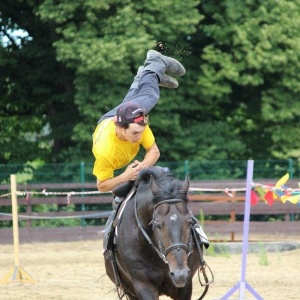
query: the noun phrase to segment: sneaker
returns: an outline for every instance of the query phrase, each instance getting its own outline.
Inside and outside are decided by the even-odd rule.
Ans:
[[[179,85],[177,80],[171,76],[170,76],[166,74],[165,73],[160,81],[159,86],[167,88],[177,88],[178,86]]]
[[[164,74],[161,79],[159,85],[159,86],[167,88],[177,88],[179,85],[177,80],[171,76]],[[140,66],[138,69],[137,73],[134,79],[134,81],[138,81],[141,76],[142,73],[144,69],[144,66]]]
[[[184,66],[177,60],[173,58],[163,55],[159,52],[154,50],[149,50],[147,54],[147,58],[155,57],[159,57],[162,60],[166,67],[166,73],[169,73],[174,75],[183,76],[185,73],[186,72]]]

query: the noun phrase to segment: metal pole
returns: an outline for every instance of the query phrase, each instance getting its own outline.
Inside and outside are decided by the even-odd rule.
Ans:
[[[292,179],[293,179],[294,172],[293,171],[293,161],[290,157],[290,159],[288,159],[289,169],[289,178]]]
[[[227,300],[232,294],[238,290],[240,291],[239,300],[245,300],[244,296],[246,288],[257,300],[264,300],[246,281],[246,267],[248,247],[249,224],[250,220],[250,214],[251,194],[253,174],[253,164],[254,164],[253,160],[248,160],[247,165],[247,178],[246,187],[245,210],[244,216],[243,237],[243,246],[242,261],[241,280],[219,300]]]
[[[185,178],[189,173],[189,161],[187,160],[186,159],[184,163],[185,173]]]
[[[250,216],[251,194],[253,175],[253,160],[249,160],[247,164],[247,177],[246,188],[245,209],[244,219],[243,230],[243,242],[242,263],[241,280],[240,291],[240,295],[239,299],[242,300],[244,299],[245,288],[246,272],[247,257],[248,249],[249,224]]]

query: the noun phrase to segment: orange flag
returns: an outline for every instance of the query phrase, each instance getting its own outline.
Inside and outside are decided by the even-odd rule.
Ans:
[[[272,206],[274,202],[273,192],[269,190],[265,195],[264,197],[268,204],[268,205]]]
[[[252,190],[251,191],[251,205],[253,206],[257,204],[259,200],[259,199],[256,193]]]

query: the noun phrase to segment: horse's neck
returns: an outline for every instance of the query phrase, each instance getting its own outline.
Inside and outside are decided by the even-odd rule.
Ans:
[[[150,201],[143,200],[136,203],[134,203],[138,206],[136,206],[137,212],[137,216],[141,224],[144,228],[149,225],[152,220],[153,214],[153,210],[154,208]]]

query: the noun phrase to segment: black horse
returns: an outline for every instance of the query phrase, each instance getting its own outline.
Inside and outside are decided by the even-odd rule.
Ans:
[[[173,299],[183,300],[191,299],[192,291],[192,278],[198,269],[199,283],[202,272],[205,280],[205,290],[199,299],[203,299],[208,289],[208,281],[205,271],[206,265],[203,260],[202,247],[198,244],[192,224],[192,216],[187,205],[188,199],[187,194],[189,187],[189,181],[187,177],[183,183],[179,181],[161,167],[151,167],[140,172],[136,182],[136,191],[132,197],[127,197],[119,208],[117,217],[114,222],[115,226],[115,239],[111,248],[105,255],[105,264],[107,275],[116,284],[119,298],[158,300],[160,295],[166,295]]]

